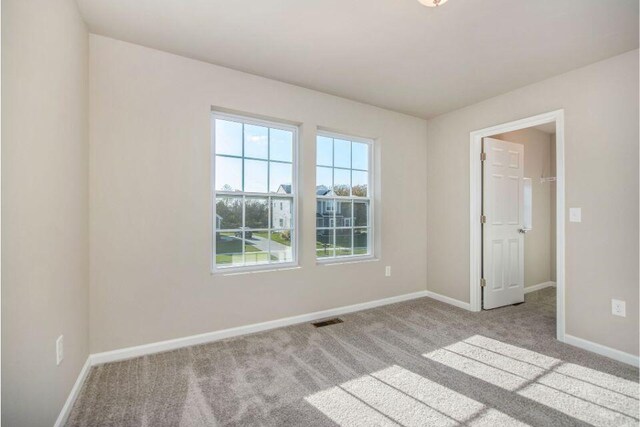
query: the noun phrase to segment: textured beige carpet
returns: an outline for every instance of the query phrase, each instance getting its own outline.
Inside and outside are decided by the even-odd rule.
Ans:
[[[68,426],[358,426],[391,425],[395,426],[512,425],[551,426],[588,425],[607,426],[638,425],[638,369],[555,341],[554,288],[528,294],[524,304],[474,314],[427,298],[341,316],[344,323],[317,329],[307,323],[266,332],[100,366],[93,367],[69,418]]]

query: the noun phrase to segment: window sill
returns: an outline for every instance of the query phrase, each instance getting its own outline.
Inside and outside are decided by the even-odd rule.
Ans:
[[[292,264],[283,264],[270,266],[268,265],[260,265],[248,267],[232,268],[224,268],[218,269],[211,271],[211,276],[232,276],[252,274],[262,273],[277,272],[302,269],[302,267],[297,264],[290,263]]]
[[[373,256],[368,256],[364,257],[353,257],[335,258],[315,260],[317,265],[326,266],[333,266],[340,265],[353,264],[373,262],[378,262],[380,259]]]

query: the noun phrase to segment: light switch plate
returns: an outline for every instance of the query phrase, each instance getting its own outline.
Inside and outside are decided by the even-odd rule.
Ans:
[[[613,299],[611,301],[612,310],[612,314],[617,316],[626,317],[626,302],[621,300]]]
[[[572,222],[581,222],[581,208],[570,208],[569,211],[569,221]]]
[[[391,266],[386,266],[385,269],[385,275],[386,277],[390,277],[391,275]]]
[[[64,357],[64,347],[63,349],[64,343],[64,339],[63,335],[61,335],[57,338],[56,343],[56,364],[59,366],[62,361]]]

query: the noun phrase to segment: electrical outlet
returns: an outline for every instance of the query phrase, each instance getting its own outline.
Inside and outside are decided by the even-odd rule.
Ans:
[[[56,343],[56,364],[59,365],[62,361],[64,357],[64,347],[63,349],[64,343],[64,339],[63,335],[61,335],[57,338]]]
[[[612,314],[617,316],[626,317],[626,302],[621,300],[611,299]]]
[[[390,277],[391,275],[391,266],[386,266],[385,269],[385,275],[386,277]]]

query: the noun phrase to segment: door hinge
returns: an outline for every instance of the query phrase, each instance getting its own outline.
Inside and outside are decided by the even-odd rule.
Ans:
[[[481,223],[483,224],[487,222],[487,218],[486,215],[481,215]]]
[[[486,279],[482,278],[481,279],[480,281],[481,287],[485,287],[486,285]]]
[[[486,157],[487,157],[485,152],[481,152],[481,161],[486,161]]]

